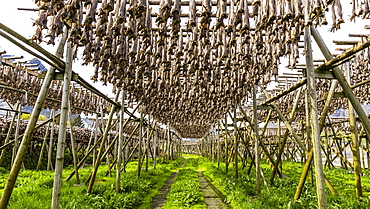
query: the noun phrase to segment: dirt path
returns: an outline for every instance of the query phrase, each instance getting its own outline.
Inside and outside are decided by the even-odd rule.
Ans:
[[[159,190],[159,194],[157,194],[154,198],[152,202],[151,209],[159,209],[164,206],[164,205],[167,200],[167,194],[169,193],[171,184],[174,182],[174,178],[175,178],[180,168],[182,168],[185,164],[187,160],[185,160],[183,164],[180,166],[178,170],[172,173],[165,183],[165,185]]]
[[[200,182],[200,186],[202,190],[206,205],[207,205],[207,209],[213,209],[228,208],[228,205],[220,199],[219,195],[216,192],[212,187],[212,186],[203,175],[199,170],[198,172],[198,177]]]

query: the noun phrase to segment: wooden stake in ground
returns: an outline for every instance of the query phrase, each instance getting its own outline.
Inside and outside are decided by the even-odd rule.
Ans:
[[[39,171],[41,166],[42,160],[46,145],[49,134],[49,130],[51,125],[49,121],[49,123],[47,129],[45,133],[43,141],[41,150],[39,156],[38,162],[37,164],[36,171]]]
[[[255,159],[256,177],[256,193],[259,194],[261,190],[261,185],[260,181],[261,171],[259,155],[259,140],[258,127],[257,108],[257,95],[256,97],[257,91],[257,86],[254,86],[253,89],[253,125],[255,137]]]
[[[124,109],[125,111],[124,102],[124,93],[122,90],[121,95],[121,106],[119,118],[119,132],[118,149],[117,147],[118,151],[116,170],[116,193],[119,193],[120,191],[120,181],[121,167],[123,156],[122,145],[123,147],[123,134],[124,116]]]
[[[64,158],[64,154],[66,142],[66,132],[68,115],[69,97],[69,93],[72,74],[73,49],[71,40],[67,42],[66,57],[66,65],[64,74],[63,87],[63,91],[61,108],[61,112],[59,128],[56,159],[55,168],[54,179],[51,209],[58,209],[59,207],[62,182],[62,174]]]
[[[221,147],[220,142],[220,131],[221,127],[219,122],[217,127],[218,127],[217,133],[218,132],[216,139],[217,141],[217,168],[221,167],[220,166],[220,151]]]
[[[235,178],[238,178],[238,141],[237,120],[236,108],[235,106],[233,111],[234,113],[233,123],[234,127],[234,166]]]
[[[146,142],[145,146],[146,144],[145,163],[145,170],[147,173],[148,169],[149,163],[150,145],[149,147],[150,138],[151,136],[149,134],[151,130],[150,117],[151,116],[148,116],[147,129]]]
[[[279,164],[281,164],[282,160],[282,155],[284,151],[285,144],[286,144],[289,132],[290,131],[286,130],[282,140],[278,149],[277,158],[275,162],[275,163],[272,174],[270,178],[270,184],[273,184],[274,178],[276,174],[278,171]],[[291,124],[294,119],[294,116],[298,106],[299,99],[301,94],[302,88],[300,88],[297,93],[294,101],[293,106],[288,123]],[[281,122],[279,118],[278,121],[278,136],[280,142],[281,134]]]
[[[294,130],[282,113],[276,103],[272,102],[271,101],[271,105],[275,110],[279,117],[286,126],[287,130],[288,129],[295,140],[301,148],[303,151],[303,155],[305,155],[307,154],[307,150],[306,148],[298,136],[295,132]],[[263,93],[265,94],[268,99],[271,99],[271,97],[266,90],[263,89]]]
[[[141,173],[141,165],[142,149],[143,133],[143,114],[144,113],[140,112],[140,124],[139,137],[138,141],[139,139],[138,154],[138,163],[137,172],[137,176],[140,177]]]
[[[20,101],[19,100],[16,107],[17,107],[16,111],[17,110],[16,114],[17,116],[16,128],[15,133],[15,139],[13,149],[11,164],[13,164],[15,158],[16,152],[17,154],[19,144],[18,140],[20,124],[21,112],[21,110],[22,106]]]
[[[49,143],[48,156],[47,169],[48,171],[52,169],[52,156],[54,135],[55,116],[55,109],[52,109],[51,114],[51,119],[52,119],[51,123],[50,138]]]
[[[113,105],[112,105],[110,113],[108,117],[106,128],[105,127],[104,131],[98,154],[95,161],[94,167],[90,175],[90,181],[88,186],[87,193],[91,193],[94,183],[98,168],[102,160],[102,158],[104,151],[106,141],[108,137],[109,132],[112,127],[112,122],[113,116],[116,110],[115,106]],[[118,92],[116,96],[115,101],[117,101],[118,100],[119,92]]]
[[[156,169],[157,161],[157,145],[158,131],[156,123],[156,121],[154,121],[152,122],[156,125],[154,125],[155,131],[153,139],[154,139],[153,142],[153,168]]]
[[[357,126],[356,121],[356,117],[354,109],[350,101],[349,103],[348,101],[349,125],[350,123],[351,138],[352,144],[351,148],[353,155],[353,163],[355,179],[356,187],[356,197],[358,201],[362,195],[361,176],[362,178],[361,163],[360,153],[359,146],[359,140]],[[350,74],[350,70],[348,64],[349,63],[346,63],[342,65],[346,67],[345,71],[348,83],[349,82],[350,83],[351,76]]]
[[[52,80],[54,76],[55,69],[51,68],[47,72],[43,83],[32,112],[31,117],[28,124],[23,137],[17,155],[15,159],[5,186],[4,191],[1,197],[0,204],[0,209],[5,209],[8,205],[9,200],[12,192],[22,164],[25,156],[28,150],[28,147],[31,141],[33,135],[32,135],[46,97]],[[67,31],[65,31],[59,45],[56,53],[57,57],[61,57],[63,52],[64,46],[67,36]]]
[[[73,127],[71,119],[71,106],[68,102],[68,120],[70,123],[70,130],[71,146],[73,158],[73,163],[75,171],[76,181],[77,186],[80,182],[78,171],[78,159],[77,150],[76,141],[73,132]]]
[[[320,130],[319,125],[317,103],[316,92],[315,75],[313,65],[313,59],[311,42],[311,38],[310,27],[306,25],[304,32],[305,32],[304,37],[306,57],[307,75],[307,86],[309,99],[309,103],[311,112],[310,116],[311,118],[311,136],[313,147],[314,159],[316,179],[316,185],[318,201],[318,206],[323,209],[327,207],[326,204],[326,198],[324,181],[324,177],[322,163],[321,149],[320,138]]]
[[[8,142],[10,138],[11,132],[12,132],[15,120],[17,118],[17,114],[15,113],[10,124],[6,138],[4,141],[4,144],[8,143]],[[1,151],[0,158],[0,165],[1,165],[4,159],[5,153],[5,149]],[[19,102],[17,105],[20,105]],[[17,107],[18,110],[18,106]]]
[[[225,165],[226,173],[228,173],[228,168],[229,164],[228,161],[229,163],[228,158],[229,158],[228,153],[229,149],[228,151],[228,140],[227,133],[228,135],[227,122],[227,115],[225,115],[225,121],[224,126],[225,138],[224,136],[225,144]]]
[[[171,160],[171,149],[170,151],[171,147],[171,142],[172,144],[171,137],[170,126],[168,122],[167,129],[168,127],[168,131],[167,146],[167,151],[166,149],[167,153],[167,160]]]

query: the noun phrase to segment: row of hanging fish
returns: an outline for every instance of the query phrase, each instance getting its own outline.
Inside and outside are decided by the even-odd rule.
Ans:
[[[90,129],[83,128],[74,126],[73,129],[73,133],[75,138],[78,143],[85,143],[87,144],[90,138],[92,133]],[[0,122],[1,126],[0,131],[1,139],[5,139],[5,138],[8,133],[9,129],[12,128],[12,130],[11,134],[15,134],[16,126],[17,125],[16,121],[11,128],[11,124],[12,119],[8,118],[0,117]],[[33,141],[41,141],[43,139],[48,127],[48,125],[44,126],[43,126],[35,131],[34,131],[33,135],[34,139]],[[20,122],[19,131],[19,135],[23,134],[25,132],[28,122],[28,121],[21,120]],[[53,137],[55,141],[56,142],[58,138],[59,126],[54,124],[54,128],[53,133],[54,133]],[[65,136],[67,137],[67,141],[70,142],[70,133]],[[68,126],[67,130],[68,134],[70,129]],[[14,140],[14,135],[10,138]],[[51,127],[50,126],[49,131],[51,131]],[[100,136],[100,133],[98,133],[98,136]]]
[[[349,75],[351,76],[350,85],[352,85],[368,80],[370,77],[370,52],[369,48],[365,48],[365,49],[357,53],[356,54],[347,64],[346,62],[346,66],[351,74]],[[354,94],[356,95],[359,100],[361,104],[369,104],[370,102],[370,94],[369,90],[370,84],[368,83],[366,84],[353,89]],[[361,38],[361,42],[364,42],[368,40],[365,38]]]
[[[0,98],[9,103],[15,105],[18,101],[25,105],[31,105],[35,104],[37,98],[36,96],[40,91],[42,86],[43,80],[27,72],[27,68],[19,63],[16,67],[12,67],[4,65],[0,65],[0,81],[6,83],[8,87],[19,90],[17,91],[0,87]],[[70,99],[72,106],[85,109],[72,108],[72,114],[84,112],[87,113],[96,111],[96,107],[100,105],[102,106],[102,111],[104,114],[109,112],[110,103],[100,98],[89,91],[82,88],[78,88],[73,84],[70,90]],[[52,101],[57,100],[61,101],[62,95],[62,90],[63,82],[59,80],[53,80],[49,89],[47,97],[53,99],[54,100],[47,99],[45,101],[44,108],[60,110],[60,102]]]
[[[155,119],[174,128],[184,137],[200,137],[220,118],[231,108],[241,104],[242,100],[250,94],[252,86],[259,83],[267,84],[277,74],[281,56],[289,57],[289,66],[294,66],[299,56],[298,44],[305,25],[316,25],[327,24],[325,13],[330,6],[333,16],[333,29],[338,29],[343,20],[340,0],[335,0],[329,5],[323,0],[308,1],[296,0],[255,0],[251,3],[246,0],[220,0],[216,1],[206,0],[199,2],[191,0],[187,6],[179,0],[159,0],[159,7],[151,5],[148,0],[65,0],[36,0],[39,10],[39,18],[34,22],[37,29],[33,39],[54,44],[55,38],[61,35],[64,25],[70,29],[69,40],[78,45],[83,45],[83,59],[85,64],[91,64],[95,67],[94,81],[100,80],[104,83],[112,83],[115,88],[123,89],[131,99],[141,103],[143,112],[153,115]],[[74,56],[77,57],[77,46]]]

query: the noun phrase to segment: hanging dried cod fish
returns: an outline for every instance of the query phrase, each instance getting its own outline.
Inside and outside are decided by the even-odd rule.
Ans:
[[[190,0],[189,7],[189,16],[188,25],[188,29],[192,29],[192,28],[197,26],[197,22],[196,9],[196,5],[195,0]]]
[[[332,10],[332,14],[333,24],[331,30],[332,31],[334,31],[340,29],[340,24],[343,23],[344,23],[344,21],[342,17],[342,7],[340,1],[341,0],[334,0],[333,3]]]
[[[211,1],[209,0],[202,0],[202,12],[201,16],[202,16],[199,27],[201,28],[200,39],[204,38],[208,38],[209,31],[209,27],[211,22]]]
[[[217,0],[217,7],[216,18],[217,20],[216,25],[216,29],[221,29],[219,28],[224,27],[224,19],[227,18],[226,7],[227,7],[226,0]]]

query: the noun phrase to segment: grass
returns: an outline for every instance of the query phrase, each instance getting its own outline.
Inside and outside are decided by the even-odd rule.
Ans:
[[[172,172],[182,164],[184,157],[171,162],[164,162],[157,165],[157,169],[150,168],[147,172],[143,171],[140,178],[136,177],[137,162],[130,162],[127,166],[127,172],[121,174],[121,193],[117,194],[115,191],[115,171],[112,169],[113,177],[105,176],[107,170],[107,166],[103,165],[99,167],[99,171],[91,194],[87,194],[87,185],[84,184],[76,186],[74,179],[63,183],[61,194],[60,208],[70,208],[87,209],[102,208],[106,209],[113,208],[149,208],[152,200]],[[50,208],[51,204],[53,181],[54,175],[52,171],[42,171],[22,170],[19,175],[10,202],[9,208],[17,208],[34,209]],[[91,171],[91,167],[87,167],[79,170],[81,182],[86,180]],[[0,188],[4,188],[8,172],[0,169]],[[63,177],[66,178],[72,170],[72,168],[66,168],[63,173]]]
[[[180,208],[206,209],[206,207],[201,189],[200,188],[197,172],[198,160],[194,158],[189,158],[186,163],[184,167],[180,169],[174,180],[174,183],[170,186],[170,191],[167,197],[167,201],[164,206],[163,209]]]
[[[211,179],[213,184],[225,195],[227,202],[234,208],[259,208],[263,209],[292,208],[318,208],[317,204],[316,189],[315,185],[311,185],[308,177],[301,196],[301,198],[295,203],[291,203],[296,190],[303,167],[300,163],[288,162],[283,162],[283,172],[286,177],[282,178],[275,178],[274,185],[268,185],[269,192],[262,183],[262,192],[258,195],[256,194],[255,175],[254,168],[249,176],[245,170],[239,172],[239,178],[235,180],[232,166],[230,165],[228,174],[225,171],[225,164],[222,162],[220,168],[217,168],[217,163],[213,163],[204,158],[199,158],[199,165],[202,170],[204,175]],[[339,197],[333,196],[330,191],[326,189],[328,208],[336,209],[339,208],[367,208],[369,200],[370,182],[368,171],[364,171],[363,184],[364,197],[359,202],[355,198],[355,193],[354,174],[342,169],[335,169],[329,170],[325,169],[325,174],[340,194]],[[271,174],[271,169],[263,160],[261,166],[267,181],[268,181]]]
[[[262,190],[260,194],[256,195],[254,168],[249,176],[245,170],[240,170],[238,179],[234,178],[233,169],[230,164],[229,173],[225,173],[225,164],[221,163],[221,167],[217,169],[217,162],[213,163],[202,157],[190,155],[186,155],[187,162],[177,175],[168,196],[168,201],[165,205],[165,209],[174,208],[206,208],[200,188],[196,169],[202,170],[204,175],[222,192],[230,206],[234,208],[261,208],[266,209],[291,208],[295,209],[312,208],[317,208],[316,186],[310,183],[310,178],[307,178],[301,197],[296,203],[291,203],[303,168],[300,163],[288,162],[283,162],[283,172],[286,177],[275,179],[274,185],[268,185],[269,192],[262,183]],[[157,170],[152,169],[152,161],[148,172],[143,172],[139,180],[136,176],[137,162],[132,160],[127,166],[127,172],[121,174],[121,193],[115,194],[115,171],[111,170],[113,177],[105,176],[108,168],[104,164],[100,168],[91,194],[86,193],[87,188],[86,184],[75,186],[74,178],[67,182],[63,182],[60,206],[61,209],[68,208],[137,208],[141,209],[150,208],[151,202],[172,172],[176,170],[183,163],[184,157],[172,162],[163,162],[157,165]],[[34,209],[50,208],[54,174],[50,171],[42,171],[22,170],[19,175],[10,202],[9,208],[17,208]],[[357,209],[367,208],[370,194],[370,171],[363,170],[362,184],[364,197],[358,202],[355,197],[354,173],[343,169],[325,169],[324,172],[330,181],[340,194],[339,198],[334,196],[326,189],[328,208],[335,209],[341,208],[345,209],[350,208]],[[0,188],[4,188],[9,172],[0,167]],[[91,166],[79,170],[81,182],[85,181],[91,171]],[[261,166],[267,181],[272,173],[268,164],[262,160]],[[68,176],[72,170],[71,166],[63,171],[63,179]]]

